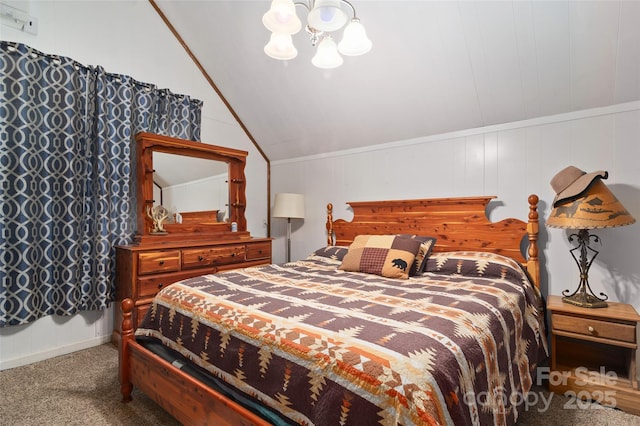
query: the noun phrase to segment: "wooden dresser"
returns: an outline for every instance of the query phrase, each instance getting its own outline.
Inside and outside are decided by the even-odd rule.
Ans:
[[[192,277],[235,269],[272,263],[270,238],[252,238],[247,228],[245,213],[247,201],[245,192],[246,186],[245,170],[247,152],[240,150],[149,133],[137,133],[136,138],[136,212],[137,226],[133,244],[116,246],[116,302],[114,331],[112,337],[114,343],[119,344],[122,327],[121,301],[129,298],[133,303],[133,328],[137,328],[158,291],[175,282]],[[218,207],[214,206],[207,210],[188,211],[172,204],[175,200],[164,198],[162,188],[156,181],[162,182],[175,169],[190,167],[218,172],[223,164],[227,171],[226,177],[228,201],[224,204],[228,220],[218,221]],[[199,199],[212,201],[220,197],[209,194],[219,191],[218,185],[199,185],[196,192],[182,188],[181,201],[187,195]],[[172,211],[180,212],[181,221],[166,223],[167,215],[154,216],[152,209],[163,206],[163,201],[174,207]],[[169,157],[174,164],[170,167],[155,168],[158,154]],[[197,163],[182,163],[189,159],[195,159]],[[156,194],[156,188],[160,186],[160,193]]]
[[[271,264],[271,238],[250,238],[248,239],[226,240],[222,242],[199,241],[117,246],[116,251],[117,285],[117,307],[124,298],[132,299],[135,307],[133,313],[134,329],[138,326],[157,292],[168,285],[187,278],[245,267]],[[121,310],[116,309],[113,340],[116,344],[119,339],[122,321]]]

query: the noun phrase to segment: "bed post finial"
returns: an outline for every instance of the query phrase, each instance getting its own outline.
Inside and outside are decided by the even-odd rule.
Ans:
[[[326,224],[327,236],[327,245],[330,246],[334,245],[333,238],[333,219],[332,214],[333,206],[330,202],[327,205],[327,220]]]
[[[529,209],[527,229],[529,244],[528,251],[527,268],[530,275],[534,281],[535,285],[540,289],[540,275],[538,253],[539,218],[537,207],[540,198],[535,194],[531,194],[528,198],[529,205]]]

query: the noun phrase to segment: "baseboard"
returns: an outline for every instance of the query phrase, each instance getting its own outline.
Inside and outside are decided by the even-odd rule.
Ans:
[[[0,361],[0,371],[3,370],[19,367],[59,356],[101,345],[111,341],[111,334],[78,342],[68,345],[36,353],[23,357]]]

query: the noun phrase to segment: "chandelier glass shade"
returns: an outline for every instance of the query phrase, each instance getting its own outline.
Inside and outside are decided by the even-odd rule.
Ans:
[[[338,45],[338,50],[343,54],[349,56],[356,56],[364,54],[370,51],[372,47],[372,42],[367,37],[366,32],[364,27],[357,18],[354,18],[346,28],[345,28],[342,39]]]
[[[264,15],[262,21],[265,27],[272,32],[270,39],[264,49],[265,54],[272,58],[280,60],[289,60],[297,57],[297,50],[293,44],[292,35],[300,31],[303,25],[296,12],[296,6],[302,6],[308,10],[306,30],[312,45],[317,47],[317,51],[312,59],[312,63],[319,68],[334,68],[342,65],[343,59],[341,55],[352,56],[362,55],[370,51],[372,47],[372,42],[367,36],[365,29],[356,15],[355,9],[349,1],[343,0],[311,0],[294,2],[293,0],[273,0],[270,8]],[[342,40],[336,44],[330,33],[344,28]],[[350,21],[345,9],[345,5],[351,9],[353,15]]]
[[[335,68],[343,64],[343,59],[338,52],[335,41],[330,37],[326,37],[318,44],[317,52],[312,59],[312,63],[315,67],[326,69]]]
[[[301,28],[302,24],[296,13],[295,6],[292,0],[273,0],[269,11],[265,13],[262,20],[265,27],[274,33],[281,34],[296,34]]]
[[[341,8],[341,0],[316,0],[313,7],[308,14],[308,24],[312,27],[322,31],[328,32],[335,31],[343,27],[347,20],[347,15]]]
[[[270,39],[269,43],[265,46],[264,51],[269,57],[280,60],[287,60],[295,58],[297,55],[297,50],[293,44],[291,34],[286,34],[272,33]]]

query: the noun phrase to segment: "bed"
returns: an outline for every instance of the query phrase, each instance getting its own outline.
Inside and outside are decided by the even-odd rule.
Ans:
[[[119,372],[123,401],[130,401],[134,385],[184,424],[236,425],[299,424],[335,425],[395,424],[514,424],[535,378],[536,368],[547,356],[542,297],[539,292],[538,227],[537,196],[530,195],[528,220],[506,219],[492,224],[485,214],[492,197],[469,197],[348,203],[354,212],[352,221],[333,220],[331,203],[327,206],[327,244],[301,261],[244,269],[193,278],[170,285],[160,292],[134,335],[131,318],[133,303],[124,299],[122,336],[119,351]],[[379,257],[387,256],[382,268]]]

